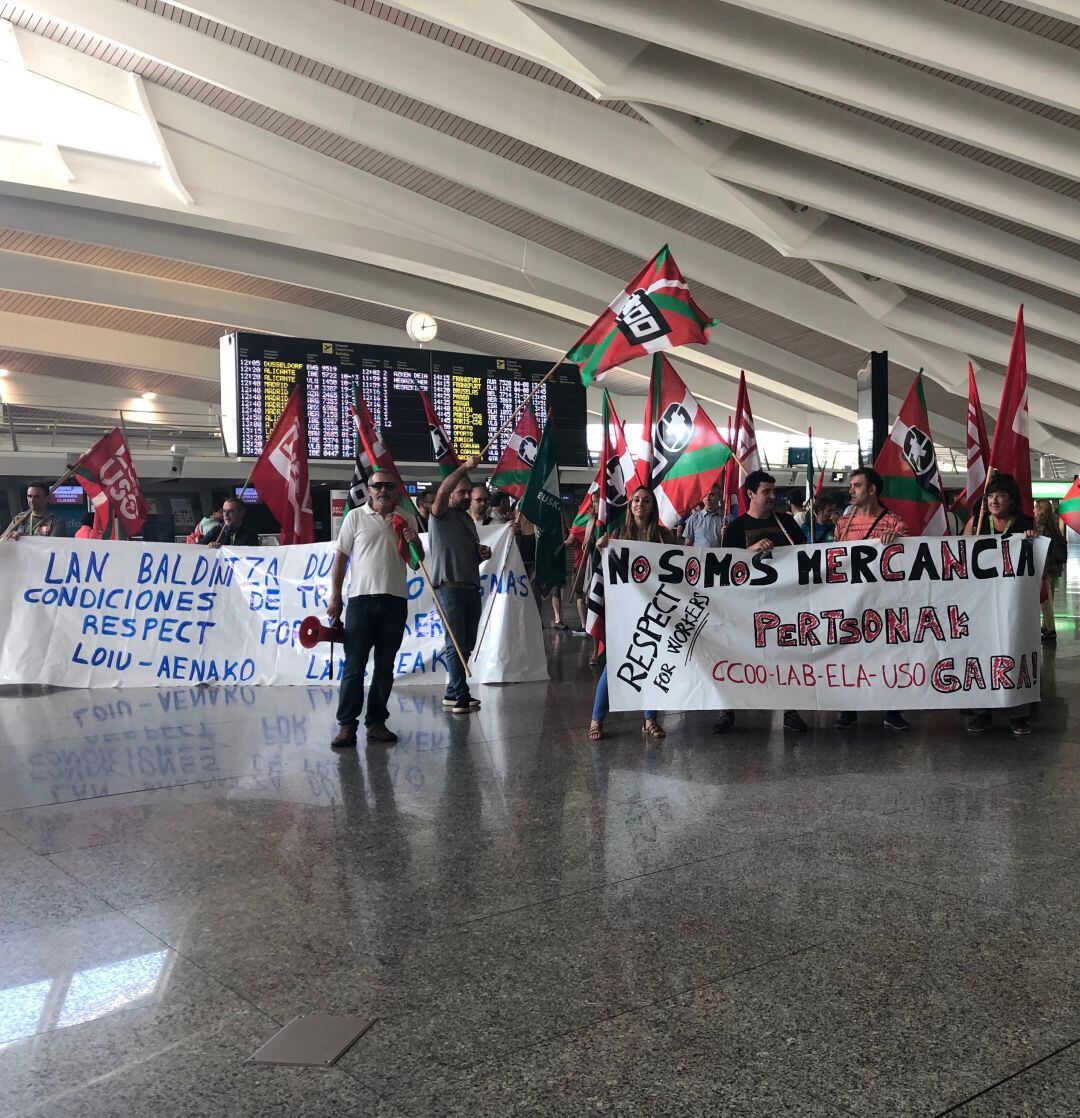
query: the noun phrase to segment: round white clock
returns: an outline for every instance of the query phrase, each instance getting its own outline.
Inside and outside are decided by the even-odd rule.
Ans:
[[[437,334],[438,327],[435,319],[429,314],[422,312],[414,312],[408,318],[406,324],[406,332],[413,341],[422,344],[432,342]]]

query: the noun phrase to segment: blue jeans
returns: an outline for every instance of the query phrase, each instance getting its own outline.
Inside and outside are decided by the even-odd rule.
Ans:
[[[457,640],[467,662],[475,646],[482,609],[482,602],[479,588],[461,588],[444,586],[436,590],[444,624]],[[464,666],[458,656],[448,630],[445,641],[445,648],[448,671],[448,681],[445,697],[454,701],[470,697],[469,688]]]
[[[609,710],[608,673],[605,665],[597,684],[592,714],[592,720],[598,722],[604,722]],[[645,720],[654,720],[657,712],[647,710],[642,713]]]
[[[374,649],[374,662],[369,690],[365,725],[384,725],[389,712],[387,706],[393,682],[395,658],[402,642],[407,618],[407,602],[405,598],[385,594],[357,595],[349,599],[345,615],[345,635],[344,639],[345,667],[341,678],[337,719],[340,725],[357,725],[364,703],[364,677],[369,657]]]

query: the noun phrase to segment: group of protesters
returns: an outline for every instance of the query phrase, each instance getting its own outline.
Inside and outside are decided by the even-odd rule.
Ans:
[[[466,666],[475,646],[481,614],[480,564],[490,557],[490,550],[479,542],[478,525],[505,523],[512,528],[537,599],[550,595],[557,629],[563,629],[562,594],[565,583],[539,588],[533,578],[536,532],[503,490],[493,492],[469,479],[480,462],[473,456],[416,500],[416,517],[402,514],[397,474],[377,469],[368,480],[368,500],[346,514],[336,541],[328,614],[335,625],[344,614],[345,667],[340,690],[335,747],[355,746],[362,711],[369,741],[393,744],[397,736],[385,725],[395,660],[405,632],[407,593],[402,541],[420,550],[419,532],[428,532],[431,582],[445,626],[448,681],[442,704],[454,714],[469,714],[481,706],[469,690]],[[741,487],[745,510],[740,516],[724,510],[721,487],[714,486],[695,510],[671,530],[661,524],[655,494],[645,485],[630,493],[622,526],[609,534],[600,523],[596,493],[582,543],[568,534],[563,544],[577,553],[573,593],[579,616],[578,633],[585,634],[587,592],[595,567],[611,539],[765,551],[801,544],[874,540],[887,544],[907,534],[905,521],[882,503],[883,479],[873,468],[853,470],[844,510],[832,495],[819,495],[800,522],[791,512],[779,510],[775,477],[760,469],[747,475]],[[1051,503],[1038,501],[1035,518],[1023,513],[1020,491],[1011,475],[997,472],[987,483],[983,499],[961,528],[965,535],[1043,535],[1051,538],[1042,594],[1042,637],[1047,644],[1056,641],[1053,598],[1067,559],[1067,545]],[[187,541],[213,548],[257,545],[258,535],[244,527],[244,503],[230,496],[216,512],[199,523]],[[27,487],[28,509],[9,530],[11,537],[66,535],[64,520],[48,509],[49,487],[36,482]],[[607,669],[598,678],[587,740],[602,741],[609,708]],[[667,736],[654,710],[642,712],[641,733],[654,742]],[[1030,710],[1024,705],[1008,712],[1013,735],[1030,734]],[[967,711],[967,731],[978,734],[992,727],[988,710]],[[802,734],[809,728],[799,710],[783,711],[783,729]],[[884,711],[882,724],[891,731],[906,731],[910,724],[899,711]],[[721,710],[711,729],[721,735],[735,727],[735,711]],[[847,729],[857,723],[856,711],[841,711],[834,720],[835,729]],[[373,662],[365,709],[364,678],[372,654]],[[347,570],[351,581],[346,611],[344,587]],[[590,662],[598,666],[598,646]]]
[[[597,558],[612,538],[638,542],[681,543],[696,546],[767,551],[808,542],[844,542],[874,540],[887,544],[908,534],[904,520],[880,501],[884,481],[874,469],[866,467],[851,472],[847,507],[841,512],[834,497],[818,503],[801,526],[793,514],[777,510],[776,478],[761,469],[749,474],[741,486],[748,510],[739,516],[724,515],[722,490],[714,485],[703,502],[677,529],[669,530],[660,523],[655,498],[646,486],[632,493],[624,523],[615,533],[597,535],[594,519],[586,546],[586,561]],[[1024,514],[1018,485],[1010,475],[997,472],[986,486],[983,502],[973,510],[961,529],[964,535],[989,534],[1004,538],[1014,535],[1047,535],[1051,541],[1042,595],[1042,639],[1049,644],[1056,641],[1053,598],[1067,558],[1067,545],[1051,503],[1040,501],[1036,519]],[[609,708],[606,666],[597,685],[587,738],[594,742],[604,739],[604,724]],[[1016,737],[1031,733],[1031,711],[1027,705],[1010,710],[1010,728]],[[993,726],[990,712],[983,710],[968,710],[965,729],[972,734],[983,734]],[[642,732],[648,739],[659,740],[667,736],[654,711],[643,711]],[[797,733],[806,733],[809,725],[797,710],[784,710],[783,729]],[[911,726],[899,710],[883,711],[883,726],[892,731],[907,731]],[[715,734],[724,734],[735,726],[735,711],[722,710],[712,728]],[[858,715],[854,710],[838,712],[833,726],[841,731],[855,725]]]

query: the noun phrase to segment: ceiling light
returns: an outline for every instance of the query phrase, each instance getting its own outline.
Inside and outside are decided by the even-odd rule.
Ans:
[[[9,371],[5,368],[0,368],[0,379],[5,378],[9,375]]]
[[[142,399],[147,401],[151,401],[155,399],[157,394],[153,391],[146,391],[141,394]]]

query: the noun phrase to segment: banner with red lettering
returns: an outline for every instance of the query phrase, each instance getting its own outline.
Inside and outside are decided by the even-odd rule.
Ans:
[[[923,708],[1008,708],[1038,700],[1041,670],[1039,588],[1049,540],[991,537],[913,537],[885,545],[875,541],[781,548],[769,553],[612,541],[602,557],[607,599],[607,652],[611,705],[614,710],[761,709],[881,710]]]

